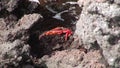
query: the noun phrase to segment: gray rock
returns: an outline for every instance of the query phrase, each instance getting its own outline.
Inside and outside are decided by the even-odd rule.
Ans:
[[[48,68],[88,68],[92,66],[92,68],[97,68],[95,67],[100,68],[105,68],[105,65],[101,63],[100,63],[99,59],[103,58],[102,57],[99,51],[90,52],[89,51],[86,55],[84,51],[76,49],[71,49],[73,50],[66,50],[55,52],[55,54],[53,54],[50,58],[46,59],[45,63]],[[95,62],[96,65],[94,65]]]
[[[19,0],[1,0],[1,5],[3,6],[0,7],[1,9],[5,9],[9,11],[10,12],[14,10],[18,5],[19,4],[17,4]]]
[[[5,36],[8,36],[5,34],[9,34],[8,33],[6,30],[7,26],[6,28],[6,24],[3,18],[0,18],[0,44],[2,44],[5,40]]]
[[[118,5],[114,4],[110,5],[112,4],[106,3],[92,3],[92,5],[91,3],[87,9],[89,13],[90,12],[93,13],[91,12],[95,13],[95,12],[109,18],[113,18],[120,15],[120,11],[119,13],[120,9],[120,7]]]
[[[117,4],[120,4],[120,0],[115,0],[113,1]]]
[[[11,63],[12,61],[12,64],[16,64],[15,65],[22,60],[22,55],[24,54],[28,55],[26,54],[29,54],[29,46],[28,45],[24,45],[24,42],[19,40],[15,40],[13,43],[9,42],[7,42],[3,44],[0,45],[0,60],[1,58],[0,63],[1,64],[0,67],[4,66],[6,63]],[[20,49],[20,47],[21,47],[21,48]]]
[[[24,58],[24,55],[29,55],[30,51],[29,53],[30,48],[29,50],[29,45],[24,43],[28,40],[27,28],[28,29],[37,21],[43,17],[39,14],[28,14],[30,15],[26,15],[21,18],[18,22],[18,24],[14,25],[14,28],[5,29],[6,27],[6,21],[5,23],[4,19],[1,18],[0,22],[1,24],[0,28],[1,30],[1,34],[0,32],[1,37],[0,44],[0,60],[1,58],[0,63],[1,64],[0,67],[4,66],[6,63],[10,63],[14,65],[14,66],[18,66],[19,62],[23,60],[21,59]]]
[[[120,47],[118,46],[120,46],[119,37],[120,32],[119,27],[120,29],[119,25],[120,21],[119,22],[120,14],[120,7],[118,5],[114,4],[109,4],[108,2],[102,3],[95,2],[91,2],[91,3],[87,5],[89,6],[84,6],[83,9],[82,14],[81,12],[80,18],[77,23],[76,25],[76,29],[75,33],[78,35],[80,40],[82,39],[84,45],[83,46],[88,49],[90,50],[95,48],[96,47],[101,47],[98,49],[100,49],[107,62],[110,66],[114,66],[115,60],[120,57],[120,53],[119,51]]]
[[[25,15],[19,20],[17,25],[16,28],[19,26],[21,29],[29,29],[34,23],[38,21],[38,20],[44,18],[39,14],[27,14],[29,15]]]
[[[35,24],[37,21],[42,19],[42,16],[39,14],[27,14],[29,15],[24,15],[18,22],[14,27],[14,30],[13,28],[7,37],[8,39],[6,40],[13,41],[16,39],[20,39],[25,41],[26,39],[27,41],[29,34],[28,36],[27,30],[30,29],[31,25],[32,27],[34,23]]]

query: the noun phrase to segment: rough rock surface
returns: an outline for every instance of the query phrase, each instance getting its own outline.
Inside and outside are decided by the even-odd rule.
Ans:
[[[1,17],[1,28],[0,26],[1,30],[1,34],[0,49],[0,60],[1,58],[0,63],[1,64],[0,67],[4,67],[6,63],[7,64],[10,63],[12,65],[18,66],[19,63],[18,62],[22,61],[23,57],[24,59],[27,57],[24,58],[24,54],[25,55],[29,56],[29,49],[30,51],[29,47],[30,48],[28,44],[24,44],[27,42],[29,36],[30,35],[26,33],[29,27],[30,28],[37,20],[42,19],[41,15],[39,14],[28,14],[30,15],[26,15],[21,18],[15,26],[14,24],[14,28],[9,28],[8,31],[5,24],[7,23],[5,22],[4,21]]]
[[[120,25],[119,27],[120,19],[119,21],[120,15],[120,8],[118,4],[117,6],[117,4],[113,2],[112,5],[109,1],[103,2],[96,2],[92,0],[87,0],[89,1],[84,1],[83,2],[88,4],[83,4],[83,9],[79,19],[76,25],[76,32],[75,32],[79,37],[79,39],[83,39],[82,40],[84,47],[91,50],[91,49],[95,50],[98,49],[96,50],[101,50],[102,53],[104,57],[107,62],[111,67],[115,67],[115,68],[119,67],[120,63],[119,63],[118,59],[120,56],[120,51],[119,53],[120,47],[120,41],[119,43],[120,37],[120,29],[119,31]],[[79,4],[81,4],[82,1],[80,0],[79,0]],[[115,0],[115,2],[119,2],[116,0]],[[90,3],[87,2],[90,1]]]
[[[102,58],[102,56],[99,51],[89,52],[87,54],[83,51],[85,50],[73,49],[72,50],[68,50],[58,51],[54,53],[53,54],[50,58],[47,59],[45,64],[46,64],[47,67],[52,68],[106,68],[105,65],[100,62],[100,61]]]
[[[5,9],[10,12],[14,10],[18,5],[19,4],[17,4],[19,0],[1,0],[0,4],[1,6],[0,5],[0,10]]]
[[[76,21],[78,15],[82,11],[78,11],[76,10],[81,10],[77,4],[76,5],[76,1],[75,4],[66,4],[62,5],[62,2],[59,6],[62,8],[54,7],[50,6],[48,9],[46,6],[47,5],[45,2],[45,6],[42,6],[42,4],[39,4],[35,2],[32,2],[28,0],[11,0],[7,1],[5,0],[1,0],[0,3],[0,68],[5,67],[10,68],[21,68],[36,67],[41,68],[42,64],[42,62],[39,62],[38,66],[34,61],[37,56],[40,60],[42,58],[37,55],[35,55],[35,56],[31,54],[31,49],[37,50],[38,49],[38,51],[36,51],[36,53],[41,54],[42,52],[43,56],[42,54],[43,57],[46,53],[47,52],[51,54],[50,52],[45,49],[48,49],[46,48],[60,51],[58,50],[62,50],[65,49],[58,46],[54,44],[55,48],[50,46],[45,46],[47,41],[37,41],[39,39],[35,37],[39,35],[34,35],[35,32],[43,32],[46,30],[40,31],[42,29],[50,30],[49,26],[53,28],[58,27],[62,24],[58,22],[61,22],[62,22],[65,26],[70,27],[69,25],[65,25],[66,23],[67,21],[67,24],[73,25],[75,23],[69,24],[73,21]],[[58,41],[59,43],[56,42],[55,44],[59,44],[70,45],[69,41],[65,43],[61,40],[60,40],[61,42]],[[53,18],[54,14],[55,15],[64,19],[65,21],[65,22],[58,19]],[[44,47],[43,51],[38,48],[34,48],[33,49],[34,45],[38,47]],[[53,43],[49,42],[52,40],[54,43],[55,41],[51,39],[47,42],[52,44],[46,44],[49,45],[53,45]],[[36,43],[33,45],[31,45],[27,41]],[[56,13],[52,13],[54,12],[50,11],[54,9],[56,11],[58,12]],[[34,41],[29,41],[30,37],[33,38]],[[31,28],[36,30],[30,31]],[[37,45],[36,41],[40,44]],[[31,37],[32,33],[34,36]],[[70,18],[65,18],[68,16]],[[52,25],[53,22],[56,23]],[[57,42],[57,37],[55,39]],[[56,25],[57,23],[59,24],[57,25]],[[41,43],[41,46],[38,46],[40,45]],[[53,3],[52,1],[51,4]],[[68,47],[67,45],[66,48]],[[78,14],[76,14],[77,12]],[[69,5],[71,6],[68,6]],[[71,9],[72,8],[74,9]],[[44,28],[41,28],[42,27]],[[38,29],[39,28],[41,29]],[[53,37],[54,39],[54,36]],[[63,40],[63,37],[62,38]],[[58,39],[59,41],[59,38]]]
[[[114,0],[115,3],[119,5],[120,5],[120,0]]]
[[[36,20],[37,22],[38,20],[44,18],[39,14],[27,14],[29,15],[25,15],[19,20],[17,26],[16,24],[16,28],[20,27],[20,29],[26,29],[26,30],[30,28],[34,23],[35,25]]]
[[[23,42],[19,40],[15,40],[15,41],[11,43],[12,42],[7,42],[5,43],[0,45],[0,60],[1,58],[0,63],[0,67],[6,67],[4,66],[8,64],[8,66],[9,68],[9,65],[13,65],[18,66],[19,63],[17,62],[19,62],[25,57],[22,55],[29,55],[28,51],[29,53],[29,45],[25,45],[24,42]],[[20,49],[20,47],[21,47],[21,48]]]
[[[120,1],[118,0],[80,0],[76,2],[78,0],[40,0],[40,3],[36,2],[34,1],[36,0],[0,0],[0,68],[119,68],[120,66],[120,19],[119,21],[120,15]],[[64,39],[65,34],[64,33],[60,35],[59,34],[51,35],[44,35],[40,38],[39,38],[43,33],[57,27],[62,27],[70,29],[71,29],[72,33],[73,33],[66,42]]]

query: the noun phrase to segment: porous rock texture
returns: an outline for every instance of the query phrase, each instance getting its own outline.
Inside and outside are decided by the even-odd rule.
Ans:
[[[106,68],[106,66],[99,61],[100,59],[101,61],[102,57],[99,51],[96,51],[92,52],[92,51],[87,53],[87,55],[84,51],[77,49],[74,49],[70,50],[66,50],[55,52],[50,58],[46,60],[46,66],[48,66],[50,68]]]
[[[120,64],[120,43],[119,45],[120,41],[119,42],[120,36],[120,29],[119,31],[120,26],[119,21],[120,15],[119,0],[79,0],[76,2],[77,0],[40,0],[39,4],[37,0],[0,0],[0,68],[119,68]],[[47,31],[57,27],[62,27],[66,28],[71,29],[71,30],[73,34],[69,37],[67,41],[64,40],[64,34],[60,35],[43,36],[42,38],[39,38],[40,35]]]
[[[14,10],[18,5],[19,4],[17,4],[19,0],[1,0],[0,4],[1,6],[0,5],[0,10],[6,9],[7,10],[10,12]]]
[[[9,68],[11,65],[15,65],[11,67],[18,66],[19,64],[19,62],[24,62],[22,61],[24,58],[28,58],[29,54],[29,52],[30,46],[27,44],[26,43],[29,36],[30,35],[26,33],[27,29],[31,27],[34,23],[36,21],[39,19],[42,19],[42,16],[39,14],[31,14],[25,15],[20,19],[18,21],[18,18],[16,14],[14,14],[15,11],[18,6],[18,4],[19,0],[1,0],[0,3],[1,4],[0,9],[0,68],[5,67]],[[27,59],[23,61],[29,60]]]
[[[12,28],[6,29],[8,28],[2,25],[0,28],[1,28],[1,36],[0,51],[0,60],[1,58],[0,63],[1,63],[0,67],[4,67],[6,63],[7,64],[11,64],[9,65],[15,64],[13,65],[18,66],[18,62],[19,62],[23,59],[24,59],[25,54],[27,56],[29,56],[29,48],[30,48],[28,44],[26,44],[27,40],[29,36],[30,35],[26,33],[28,32],[26,32],[28,28],[30,28],[34,23],[36,21],[39,19],[40,19],[43,17],[39,14],[28,14],[30,15],[26,15],[21,18],[15,26],[14,24],[14,28]],[[4,20],[2,18],[0,23],[2,24],[5,24]]]
[[[80,18],[77,22],[76,27],[76,31],[74,32],[78,35],[80,40],[82,40],[83,45],[86,49],[93,50],[101,50],[101,53],[106,61],[110,67],[117,68],[119,68],[120,66],[120,36],[120,13],[119,0],[103,0],[105,1],[101,0],[79,0],[78,2],[80,6],[83,6],[82,11],[80,17]]]

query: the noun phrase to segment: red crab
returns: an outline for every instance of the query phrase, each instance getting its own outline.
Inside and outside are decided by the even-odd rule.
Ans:
[[[54,35],[58,34],[57,35],[65,34],[65,42],[72,33],[72,31],[70,29],[62,27],[57,27],[53,29],[45,32],[39,36],[39,40],[42,36]]]

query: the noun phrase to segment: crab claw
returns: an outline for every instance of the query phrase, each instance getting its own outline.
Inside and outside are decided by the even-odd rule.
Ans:
[[[73,35],[72,34],[72,31],[71,30],[66,28],[66,29],[63,30],[63,33],[65,33],[65,41],[67,41],[69,36]]]

